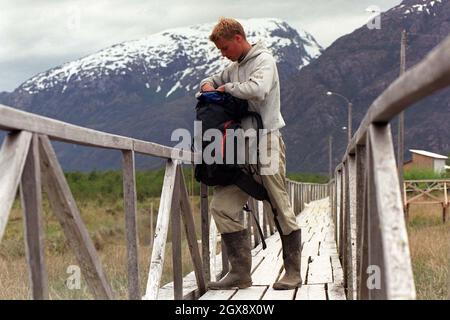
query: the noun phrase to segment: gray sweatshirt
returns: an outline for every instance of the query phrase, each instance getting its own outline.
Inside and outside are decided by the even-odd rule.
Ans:
[[[226,69],[219,73],[205,79],[200,82],[200,88],[207,82],[216,88],[225,84],[225,91],[238,98],[248,100],[250,110],[258,112],[262,117],[264,128],[270,131],[276,131],[286,125],[280,111],[280,87],[278,73],[275,58],[260,40],[253,46],[241,62],[232,62]],[[255,124],[251,124],[252,118],[247,118],[242,122],[242,126],[245,130],[251,127],[255,128]]]

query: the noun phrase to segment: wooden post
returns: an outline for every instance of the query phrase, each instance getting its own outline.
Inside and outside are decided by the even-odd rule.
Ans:
[[[248,204],[249,208],[251,211],[251,213],[249,213],[249,222],[251,221],[253,228],[254,244],[253,248],[254,247],[258,246],[261,241],[257,225],[259,223],[258,219],[258,215],[257,208],[255,205],[255,201],[252,197],[248,199]]]
[[[153,202],[151,202],[150,205],[150,240],[150,247],[154,248],[153,247],[154,239],[154,227],[153,216],[154,218],[153,209]]]
[[[210,265],[209,270],[210,268],[210,278],[205,281],[216,281],[218,276],[220,276],[217,271],[216,268],[216,260],[217,254],[216,256],[217,246],[217,229],[213,216],[211,216],[209,234],[209,243],[210,253],[209,251],[210,256],[209,257]]]
[[[344,161],[340,174],[340,181],[341,185],[340,187],[341,191],[340,204],[340,211],[338,212],[338,216],[339,222],[337,228],[338,226],[339,242],[339,256],[341,260],[343,267],[345,266],[345,259],[344,255],[345,245],[344,229],[345,221],[345,201],[346,197],[345,192],[345,178],[344,180],[345,174],[346,166]]]
[[[166,167],[160,202],[155,233],[154,244],[152,252],[147,283],[146,293],[143,299],[148,300],[156,300],[158,296],[165,256],[165,250],[169,225],[170,215],[173,203],[173,194],[176,188],[177,162],[175,161],[167,160]]]
[[[364,166],[361,166],[361,169],[364,169],[363,180],[364,185],[363,192],[362,206],[361,217],[361,226],[359,254],[360,258],[360,268],[358,271],[359,275],[358,280],[359,280],[358,287],[358,300],[364,300],[369,299],[369,290],[367,284],[367,279],[368,277],[367,270],[369,263],[369,250],[368,239],[369,235],[368,210],[368,203],[370,178],[369,171],[370,148],[368,148],[369,138],[367,135],[366,140],[364,161]],[[361,148],[361,153],[363,150]]]
[[[221,247],[222,267],[222,271],[221,278],[225,276],[229,271],[229,263],[227,250],[221,234]],[[250,240],[248,241],[251,241],[251,235],[249,232]]]
[[[445,225],[447,215],[447,211],[449,206],[448,200],[447,189],[447,183],[448,182],[444,181],[444,196],[443,213],[443,222]]]
[[[202,254],[203,268],[205,276],[206,281],[209,282],[211,278],[211,274],[210,265],[211,265],[210,258],[210,224],[208,205],[208,186],[202,183],[200,185],[200,206],[201,214],[202,246]]]
[[[201,257],[198,245],[193,214],[192,209],[190,205],[189,198],[182,170],[178,168],[179,173],[180,185],[180,196],[181,212],[185,228],[185,232],[194,268],[197,284],[199,290],[200,296],[206,291],[206,284]]]
[[[357,228],[356,219],[356,212],[357,180],[356,176],[357,172],[356,155],[349,154],[348,159],[347,181],[348,185],[347,189],[348,191],[347,197],[348,215],[348,220],[346,224],[347,232],[347,243],[348,247],[347,258],[347,269],[348,267],[347,275],[348,283],[347,281],[348,297],[354,301],[356,298],[356,272],[357,264],[356,260],[357,244],[357,236],[356,232]]]
[[[29,151],[26,160],[21,180],[21,187],[20,185],[22,207],[24,212],[24,222],[25,244],[31,288],[32,298],[36,300],[48,299],[48,281],[45,263],[44,236],[44,230],[42,212],[41,174],[40,167],[38,137],[37,135],[33,135]]]
[[[403,176],[404,154],[404,110],[399,114],[398,127],[398,146],[397,157],[398,175],[400,186],[401,191],[402,203],[405,201],[403,189],[404,187],[403,180],[404,180]],[[403,30],[401,39],[400,62],[400,77],[404,74],[406,70],[406,30]]]
[[[177,176],[175,182],[175,186],[173,196],[171,212],[171,219],[172,241],[172,262],[173,270],[174,300],[183,300],[183,283],[182,260],[181,235],[181,218],[180,195],[182,186],[181,185],[180,176],[182,172],[181,168],[177,168]]]
[[[403,214],[403,206],[395,160],[395,156],[390,129],[390,125],[372,124],[369,128],[369,134],[371,153],[370,167],[373,180],[371,184],[371,195],[369,199],[369,206],[371,222],[369,245],[371,251],[369,264],[380,265],[382,274],[382,290],[371,290],[371,297],[378,299],[415,299],[416,295],[407,235],[406,226]],[[373,247],[372,240],[376,241]]]
[[[365,192],[365,174],[366,170],[365,165],[366,149],[365,145],[357,145],[356,150],[356,217],[356,273],[357,271],[356,280],[356,285],[357,295],[356,299],[359,299],[359,288],[361,281],[360,277],[361,277],[362,247],[362,241],[363,221]]]
[[[135,160],[134,151],[122,150],[123,162],[123,192],[124,198],[125,220],[126,232],[127,250],[128,272],[128,291],[130,300],[141,300],[139,274],[138,244],[137,225],[137,203],[135,173]]]
[[[261,201],[257,201],[258,210],[260,218],[262,215],[263,225],[263,235],[265,239],[268,238],[268,233],[267,229],[269,225],[266,213],[264,209],[263,202]]]

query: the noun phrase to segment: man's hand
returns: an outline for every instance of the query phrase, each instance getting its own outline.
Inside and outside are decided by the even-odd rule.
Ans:
[[[206,92],[213,91],[217,90],[209,83],[205,83],[201,88],[201,92]]]

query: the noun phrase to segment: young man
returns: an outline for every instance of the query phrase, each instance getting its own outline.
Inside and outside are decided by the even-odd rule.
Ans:
[[[298,225],[285,188],[285,146],[279,129],[283,128],[285,123],[280,112],[280,92],[278,72],[275,60],[271,53],[261,42],[251,45],[247,40],[243,28],[239,22],[233,19],[222,18],[213,29],[210,39],[227,59],[233,62],[223,71],[201,81],[200,85],[201,91],[219,91],[226,92],[234,96],[248,101],[250,110],[258,112],[262,118],[264,127],[268,132],[267,136],[268,146],[267,154],[276,154],[275,163],[277,170],[270,174],[262,174],[261,179],[268,192],[272,204],[276,210],[275,222],[279,229],[282,241],[285,276],[277,282],[273,284],[273,288],[281,290],[291,289],[300,285],[302,281],[300,275],[301,231]],[[247,230],[240,219],[241,210],[248,199],[247,194],[234,185],[215,187],[211,203],[211,211],[226,247],[231,266],[230,271],[221,281],[209,283],[209,289],[229,289],[234,287],[243,288],[251,286],[251,250]],[[244,129],[252,128],[252,119],[248,118],[243,121],[242,125]]]

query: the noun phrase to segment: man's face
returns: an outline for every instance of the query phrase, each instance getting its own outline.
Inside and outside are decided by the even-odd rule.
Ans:
[[[222,56],[223,56],[234,62],[238,60],[241,56],[243,52],[242,43],[243,39],[240,35],[236,35],[230,40],[224,39],[220,39],[215,42],[216,47],[221,51]]]

